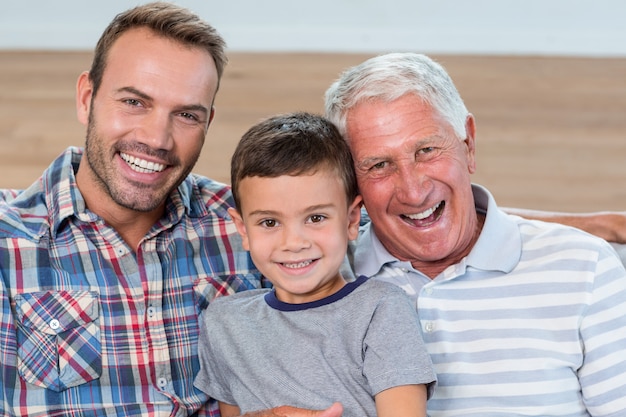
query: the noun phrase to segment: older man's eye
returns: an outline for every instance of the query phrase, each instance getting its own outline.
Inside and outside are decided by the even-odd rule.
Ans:
[[[436,149],[433,147],[426,147],[418,150],[418,154],[425,154],[433,152]]]

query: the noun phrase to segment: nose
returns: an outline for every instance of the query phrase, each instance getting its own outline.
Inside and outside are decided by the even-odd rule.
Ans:
[[[415,205],[420,204],[433,188],[433,184],[431,178],[422,170],[418,164],[409,164],[398,169],[395,175],[394,182],[395,196],[398,201],[404,204]]]
[[[310,240],[306,231],[304,225],[284,225],[282,233],[282,246],[283,250],[294,252],[298,252],[305,249],[310,248],[311,244]]]
[[[140,126],[136,130],[136,140],[148,146],[153,149],[166,150],[171,150],[174,144],[173,135],[173,122],[168,112],[160,111],[157,109],[152,109],[143,119]]]

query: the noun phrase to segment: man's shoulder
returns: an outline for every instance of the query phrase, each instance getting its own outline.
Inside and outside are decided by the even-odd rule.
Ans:
[[[543,238],[555,240],[568,240],[573,239],[584,244],[602,244],[607,242],[602,239],[577,228],[559,223],[528,219],[516,216],[508,215],[514,218],[522,235],[530,239],[538,239]]]
[[[626,265],[626,255],[621,255],[615,253],[615,248],[611,247],[610,243],[601,238],[574,227],[558,223],[548,222],[540,220],[530,220],[514,216],[519,228],[524,245],[525,250],[543,248],[543,253],[549,250],[556,251],[590,251],[594,253],[603,254],[602,256],[613,255]]]
[[[234,202],[230,186],[223,183],[198,174],[190,174],[185,181],[190,193],[190,205],[198,204],[213,212],[225,213],[227,209],[234,206]]]
[[[21,191],[22,190],[14,189],[10,189],[6,188],[8,189],[0,189],[0,204],[7,203],[8,203],[14,199]]]
[[[32,188],[27,190],[21,191],[9,189],[4,189],[0,190],[1,199],[0,202],[0,238],[16,238],[37,239],[44,231],[48,229],[48,213],[43,192],[33,192]]]
[[[70,147],[62,152],[44,171],[41,176],[25,189],[21,190],[8,188],[0,190],[0,237],[23,237],[36,240],[49,231],[54,214],[50,214],[59,204],[58,200],[59,196],[64,194],[64,190],[73,175],[73,170],[78,167],[83,152],[82,148]]]

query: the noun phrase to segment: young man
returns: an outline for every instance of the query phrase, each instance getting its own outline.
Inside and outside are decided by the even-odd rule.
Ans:
[[[242,138],[233,156],[231,170],[233,193],[237,209],[229,209],[246,248],[260,271],[273,285],[273,290],[248,291],[214,300],[204,312],[199,351],[201,370],[195,385],[220,402],[222,417],[238,416],[241,412],[269,408],[284,404],[323,409],[340,400],[346,417],[391,417],[426,416],[427,390],[435,381],[430,360],[423,347],[415,309],[401,290],[393,285],[361,277],[348,284],[338,270],[344,260],[349,240],[355,239],[359,229],[361,198],[358,193],[349,149],[335,127],[322,117],[304,113],[295,113],[270,118],[252,127]]]
[[[189,11],[168,3],[145,4],[118,15],[107,28],[97,45],[91,70],[79,76],[76,95],[78,119],[87,126],[86,149],[71,148],[54,161],[38,181],[0,208],[0,416],[80,415],[108,416],[207,415],[212,412],[206,395],[192,386],[197,369],[198,315],[214,297],[262,286],[260,277],[243,248],[227,209],[232,205],[229,187],[190,173],[200,153],[214,112],[213,104],[225,63],[224,42],[214,29]]]

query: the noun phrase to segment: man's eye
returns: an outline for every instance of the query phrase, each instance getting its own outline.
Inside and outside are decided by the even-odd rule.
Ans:
[[[379,170],[384,169],[387,165],[388,164],[384,161],[382,161],[375,164],[370,167],[370,170]]]
[[[360,166],[357,170],[357,175],[361,177],[374,178],[383,178],[391,174],[394,166],[392,161],[386,160],[373,163],[367,163]]]
[[[433,147],[426,147],[418,150],[418,154],[427,154],[432,152],[436,149]]]
[[[197,122],[199,120],[197,116],[193,114],[185,112],[184,112],[180,114],[182,117],[191,121]]]
[[[124,102],[129,105],[134,107],[138,107],[141,106],[141,102],[139,100],[131,98],[127,99],[125,99]]]
[[[440,154],[441,148],[439,147],[432,146],[428,147],[425,147],[418,149],[416,153],[416,157],[430,158],[435,157]]]

